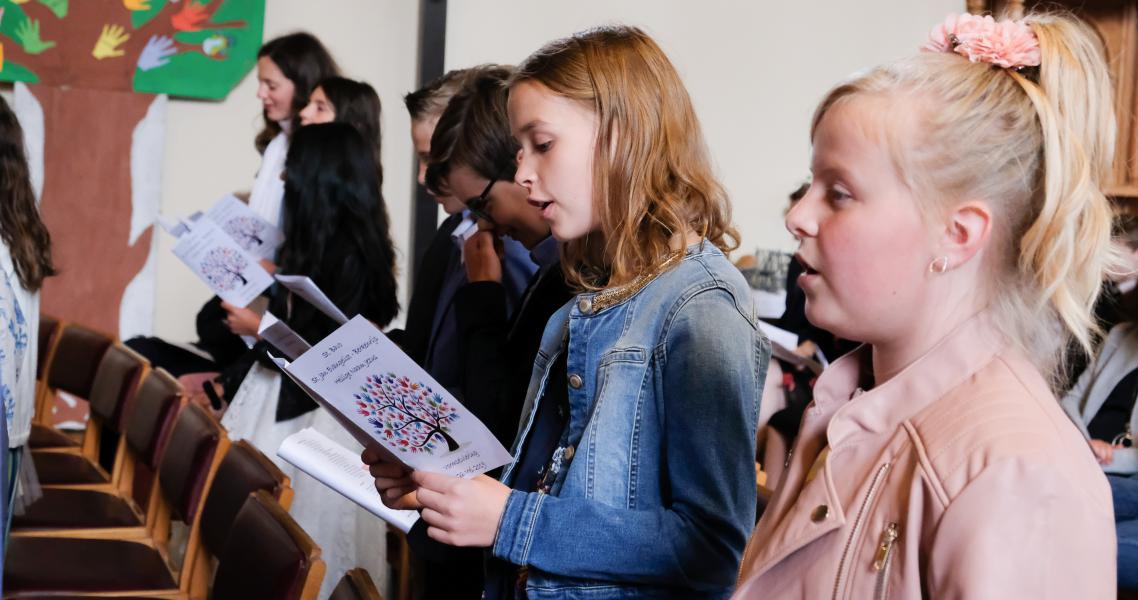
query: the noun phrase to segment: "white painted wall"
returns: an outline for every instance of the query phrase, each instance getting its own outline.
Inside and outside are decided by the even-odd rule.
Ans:
[[[575,0],[555,3],[526,0],[453,0],[449,2],[446,59],[448,69],[485,62],[518,63],[548,40],[596,25],[617,23],[640,26],[656,39],[679,70],[691,94],[721,179],[730,194],[742,240],[741,252],[761,247],[791,249],[795,244],[782,225],[782,212],[789,193],[809,175],[809,121],[816,104],[830,87],[853,72],[916,51],[932,27],[950,13],[964,11],[963,0],[829,0],[810,2],[791,1],[685,0]]]
[[[719,0],[574,0],[567,2],[520,0],[450,0],[447,29],[447,69],[487,62],[517,63],[550,39],[598,24],[621,23],[641,26],[658,40],[680,71],[692,95],[722,180],[731,194],[745,252],[758,247],[792,248],[794,243],[781,225],[786,195],[807,176],[809,156],[808,124],[815,104],[829,87],[857,70],[913,52],[922,43],[929,29],[947,14],[964,10],[963,0],[885,0],[794,2]],[[305,28],[326,42],[348,76],[369,81],[379,92],[383,105],[385,187],[395,242],[402,251],[400,269],[406,274],[413,178],[409,127],[400,96],[415,86],[418,18],[417,0],[337,0],[327,5],[306,0],[269,0],[265,38]],[[255,78],[251,75],[222,102],[170,101],[161,207],[166,214],[184,214],[206,207],[225,193],[250,188],[259,160],[251,141],[259,127],[259,104],[255,97]],[[156,333],[171,340],[189,341],[194,338],[194,314],[210,293],[169,251],[171,238],[160,233]],[[401,299],[406,302],[405,276],[401,278]]]

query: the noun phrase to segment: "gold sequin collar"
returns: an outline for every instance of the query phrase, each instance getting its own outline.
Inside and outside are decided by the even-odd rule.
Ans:
[[[591,295],[583,295],[578,298],[577,308],[582,314],[590,314],[599,312],[624,301],[640,291],[660,275],[681,261],[686,254],[686,251],[678,251],[670,256],[651,271],[639,275],[632,281],[627,284],[613,288],[603,290]]]

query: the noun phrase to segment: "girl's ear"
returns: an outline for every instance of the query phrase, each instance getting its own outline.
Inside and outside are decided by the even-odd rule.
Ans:
[[[946,268],[955,268],[968,262],[982,249],[991,235],[992,215],[989,206],[983,201],[973,200],[959,205],[947,215],[941,243],[940,256],[948,257]]]

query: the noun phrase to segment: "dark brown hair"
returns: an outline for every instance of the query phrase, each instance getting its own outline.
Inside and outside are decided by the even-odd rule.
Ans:
[[[276,38],[264,44],[258,52],[258,59],[268,57],[294,85],[294,93],[291,110],[294,131],[299,125],[298,113],[307,103],[312,90],[319,81],[339,74],[339,68],[323,44],[314,36],[306,32],[298,32]],[[255,139],[257,151],[262,153],[272,139],[282,131],[281,126],[276,122],[264,115],[265,126]]]
[[[426,187],[436,194],[445,195],[445,179],[454,167],[465,165],[481,176],[491,180],[512,180],[517,168],[516,157],[520,147],[511,135],[506,107],[508,92],[504,85],[513,72],[513,67],[500,65],[483,65],[472,69],[465,86],[453,97],[440,117],[432,137],[426,175]]]
[[[45,278],[55,274],[51,253],[51,242],[50,235],[40,216],[34,192],[30,180],[24,146],[24,136],[17,118],[6,102],[0,97],[0,237],[10,250],[16,274],[22,287],[33,292],[40,289]]]
[[[314,88],[319,87],[333,106],[335,115],[334,121],[346,123],[354,127],[373,151],[380,185],[382,182],[381,143],[381,101],[374,88],[367,83],[336,76],[321,80]]]

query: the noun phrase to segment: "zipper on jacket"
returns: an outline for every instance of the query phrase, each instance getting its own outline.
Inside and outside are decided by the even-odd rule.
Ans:
[[[886,600],[888,589],[888,580],[895,544],[899,536],[900,526],[895,522],[889,522],[882,533],[873,564],[873,570],[878,572],[874,596],[875,600]]]
[[[853,525],[850,535],[846,542],[840,561],[833,594],[833,599],[838,600],[847,572],[847,561],[854,541],[858,538],[870,505],[879,488],[882,481],[891,464],[887,462],[881,465],[875,473]]]

